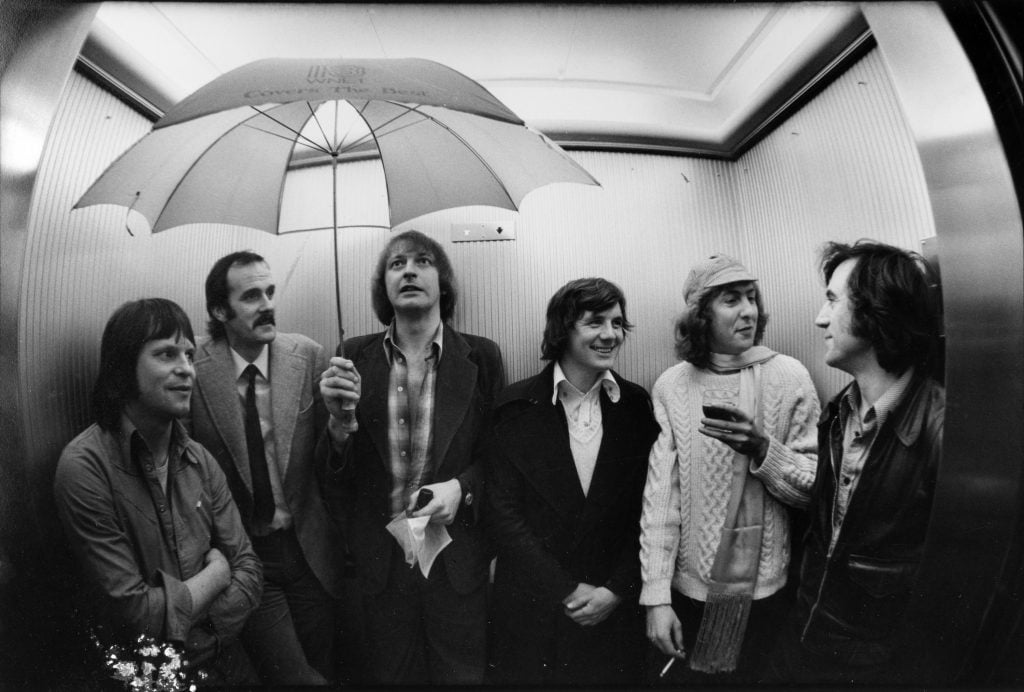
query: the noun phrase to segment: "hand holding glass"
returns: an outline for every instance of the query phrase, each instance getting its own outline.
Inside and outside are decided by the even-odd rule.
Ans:
[[[740,420],[732,409],[736,409],[737,391],[724,389],[708,389],[704,391],[702,402],[702,410],[705,417],[720,420],[734,422]]]

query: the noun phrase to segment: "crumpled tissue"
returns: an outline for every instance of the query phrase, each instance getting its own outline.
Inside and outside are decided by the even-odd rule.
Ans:
[[[419,564],[423,576],[428,577],[431,568],[438,555],[452,540],[443,524],[429,523],[430,516],[410,517],[399,515],[385,527],[395,538],[404,551],[406,562],[410,565]]]

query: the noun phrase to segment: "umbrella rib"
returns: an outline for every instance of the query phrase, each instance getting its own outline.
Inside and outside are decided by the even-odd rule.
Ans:
[[[366,108],[370,105],[368,100],[362,107],[356,110],[357,115],[361,118],[368,128],[368,134],[372,139],[380,154],[381,166],[385,173],[384,178],[384,185],[388,211],[389,220],[389,224],[392,224],[391,213],[391,195],[390,184],[387,177],[384,165],[383,152],[381,152],[379,142],[375,130],[366,120],[364,115]],[[388,226],[393,230],[393,225]]]
[[[436,124],[445,130],[463,144],[467,150],[473,154],[484,168],[488,171],[493,179],[504,193],[514,208],[518,209],[518,205],[509,193],[504,183],[484,157],[483,157],[459,134],[445,123],[418,109],[398,102],[387,101],[394,105],[416,113]]]
[[[371,139],[376,140],[380,137],[389,135],[411,126],[415,125],[418,121],[407,123],[388,132],[378,132],[383,128],[388,126],[411,113],[417,113],[424,119],[428,119],[428,116],[413,108],[406,107],[406,111],[390,119],[371,129],[372,131],[361,137],[349,145],[346,150],[354,148]],[[387,101],[387,103],[402,106],[403,104]],[[361,117],[364,109],[359,111]]]
[[[171,199],[176,195],[186,179],[196,167],[200,159],[221,141],[232,130],[236,127],[248,127],[270,135],[278,137],[290,142],[290,138],[252,126],[247,120],[218,135],[214,140],[204,147],[200,155],[196,156],[187,169],[179,178],[160,206],[151,225],[151,230],[158,227]],[[302,136],[300,132],[280,122],[275,118],[253,106],[249,107],[280,125],[286,130],[293,133],[298,137]],[[315,142],[310,141],[306,146],[323,151]]]
[[[358,139],[351,143],[344,149],[339,148],[339,153],[350,150],[361,145],[365,142],[372,140],[376,142],[377,138],[373,128],[366,123],[368,128],[367,134],[363,135]],[[362,119],[365,124],[366,121],[364,116],[365,110],[370,106],[370,101],[364,101],[362,106],[358,109],[354,108],[358,116]],[[382,124],[382,127],[387,125],[394,120]],[[351,132],[351,125],[348,131]],[[348,132],[345,136],[347,139]]]
[[[332,153],[336,145],[326,134],[316,115],[315,111],[309,101],[306,101],[307,108],[309,109],[311,117],[319,129],[324,140],[328,144],[331,151],[327,153]],[[337,111],[337,107],[335,104],[335,111]]]
[[[296,139],[250,124],[244,124],[243,126],[274,137],[280,138],[286,141],[291,141],[298,146],[302,146],[328,154],[332,153],[312,140],[304,141]]]
[[[308,142],[307,146],[329,153],[331,153],[312,140],[305,136],[299,131],[287,125],[271,115],[267,111],[263,111],[256,107],[249,105],[253,110],[279,125],[286,130],[292,133],[297,137]],[[285,140],[290,138],[283,137]],[[269,132],[267,134],[275,134]],[[265,130],[260,130],[266,132]]]
[[[354,118],[350,123],[344,135],[338,138],[337,133],[338,110],[336,106],[335,111],[335,140],[338,153],[342,152],[341,143],[345,141],[355,126]],[[369,133],[361,137],[348,147],[350,149],[367,140]],[[357,109],[353,106],[356,113],[365,123],[365,119],[362,118],[362,114],[369,102],[364,102],[363,109]],[[348,105],[352,106],[350,101]]]

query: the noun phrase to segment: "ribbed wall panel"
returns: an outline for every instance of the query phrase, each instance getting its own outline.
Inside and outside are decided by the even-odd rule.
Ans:
[[[824,300],[824,288],[817,270],[819,250],[827,240],[850,242],[865,236],[918,251],[922,239],[936,234],[920,160],[878,50],[874,50],[739,160],[735,168],[736,191],[745,258],[760,274],[771,318],[765,343],[799,359],[808,367],[823,396],[830,396],[848,381],[848,377],[824,364],[822,332],[812,323]]]
[[[563,184],[540,189],[528,195],[518,215],[486,208],[466,208],[408,223],[445,243],[459,276],[462,295],[455,322],[462,329],[492,337],[503,347],[510,381],[534,374],[540,367],[540,348],[546,305],[552,294],[566,281],[587,276],[601,276],[619,284],[627,296],[627,315],[636,324],[619,361],[621,373],[648,386],[663,369],[673,362],[671,329],[674,315],[679,308],[682,279],[694,258],[718,248],[734,251],[733,215],[724,163],[702,159],[576,151],[571,155],[603,184],[601,188]],[[514,219],[516,241],[448,243],[451,223],[461,221],[494,221],[502,224]]]
[[[618,283],[626,292],[629,317],[636,325],[620,357],[619,370],[647,388],[674,361],[672,332],[685,276],[694,261],[718,250],[738,255],[762,278],[772,319],[766,343],[805,362],[823,394],[834,392],[843,379],[823,365],[820,335],[812,323],[823,291],[816,273],[816,250],[826,240],[870,236],[912,248],[933,231],[920,164],[879,57],[873,52],[737,162],[648,154],[574,152],[570,155],[601,181],[603,187],[557,184],[530,193],[518,214],[480,206],[457,209],[405,223],[438,239],[451,255],[462,294],[455,317],[456,328],[491,337],[503,348],[510,382],[538,371],[546,301],[566,280],[599,275]],[[71,205],[112,160],[150,128],[147,122],[93,84],[75,73],[48,141],[34,197],[19,332],[24,344],[20,366],[25,389],[27,440],[41,471],[51,467],[62,445],[88,422],[88,397],[96,372],[100,332],[108,316],[121,301],[153,294],[179,301],[191,317],[197,332],[205,332],[204,277],[215,259],[237,249],[251,248],[268,258],[278,283],[278,322],[281,330],[302,332],[333,349],[337,341],[331,235],[328,230],[278,235],[208,223],[149,235],[139,217],[131,220],[134,238],[125,229],[125,210],[111,206],[71,211]],[[370,305],[369,285],[375,259],[390,235],[382,229],[355,228],[338,231],[343,318],[347,336],[381,329]],[[453,222],[492,222],[515,225],[514,241],[453,243],[449,235]],[[343,187],[362,199],[381,199],[359,163],[342,166]]]
[[[128,267],[134,258],[120,255],[109,234],[98,232],[99,227],[127,237],[123,229],[124,211],[92,210],[90,229],[83,225],[84,217],[69,212],[78,196],[116,155],[150,129],[148,123],[76,73],[71,76],[45,148],[32,200],[18,330],[22,341],[19,368],[24,388],[26,442],[30,458],[55,458],[68,438],[88,421],[88,399],[96,371],[99,336],[104,325],[97,316],[126,289],[124,282],[135,272],[112,269],[116,264]],[[34,472],[45,472],[45,468],[32,466]]]

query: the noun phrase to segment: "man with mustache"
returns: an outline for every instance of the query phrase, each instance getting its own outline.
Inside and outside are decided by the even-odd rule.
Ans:
[[[325,510],[315,476],[313,462],[317,433],[325,428],[327,416],[319,390],[319,376],[327,367],[325,349],[304,335],[277,333],[275,323],[275,285],[269,266],[260,255],[244,250],[220,258],[210,271],[205,284],[209,337],[198,340],[195,362],[197,389],[192,408],[192,434],[216,457],[226,475],[257,554],[263,562],[265,583],[262,602],[247,624],[242,638],[265,683],[277,685],[325,684],[334,680],[334,612],[341,588],[341,540]]]
[[[236,637],[260,598],[260,563],[251,546],[223,474],[211,455],[191,438],[179,421],[188,415],[194,379],[194,335],[188,318],[178,305],[166,299],[152,298],[126,302],[109,318],[101,340],[99,371],[92,395],[92,411],[96,422],[67,444],[59,460],[54,483],[57,512],[83,576],[83,606],[92,616],[94,635],[103,646],[121,646],[135,652],[141,634],[183,648],[189,669],[206,673],[211,685],[252,684],[256,676]]]
[[[353,555],[364,604],[372,683],[384,684],[481,684],[486,664],[486,594],[490,554],[479,522],[483,440],[494,395],[505,385],[500,348],[489,339],[457,332],[447,324],[453,316],[457,295],[454,272],[444,250],[436,241],[414,230],[393,236],[379,257],[372,283],[372,306],[387,331],[346,340],[343,357],[334,357],[320,385],[330,413],[332,449],[324,480],[335,512],[346,519],[348,545]],[[387,525],[407,515],[430,518],[427,529],[438,535],[447,530],[451,540],[424,575],[419,563],[410,566]]]

